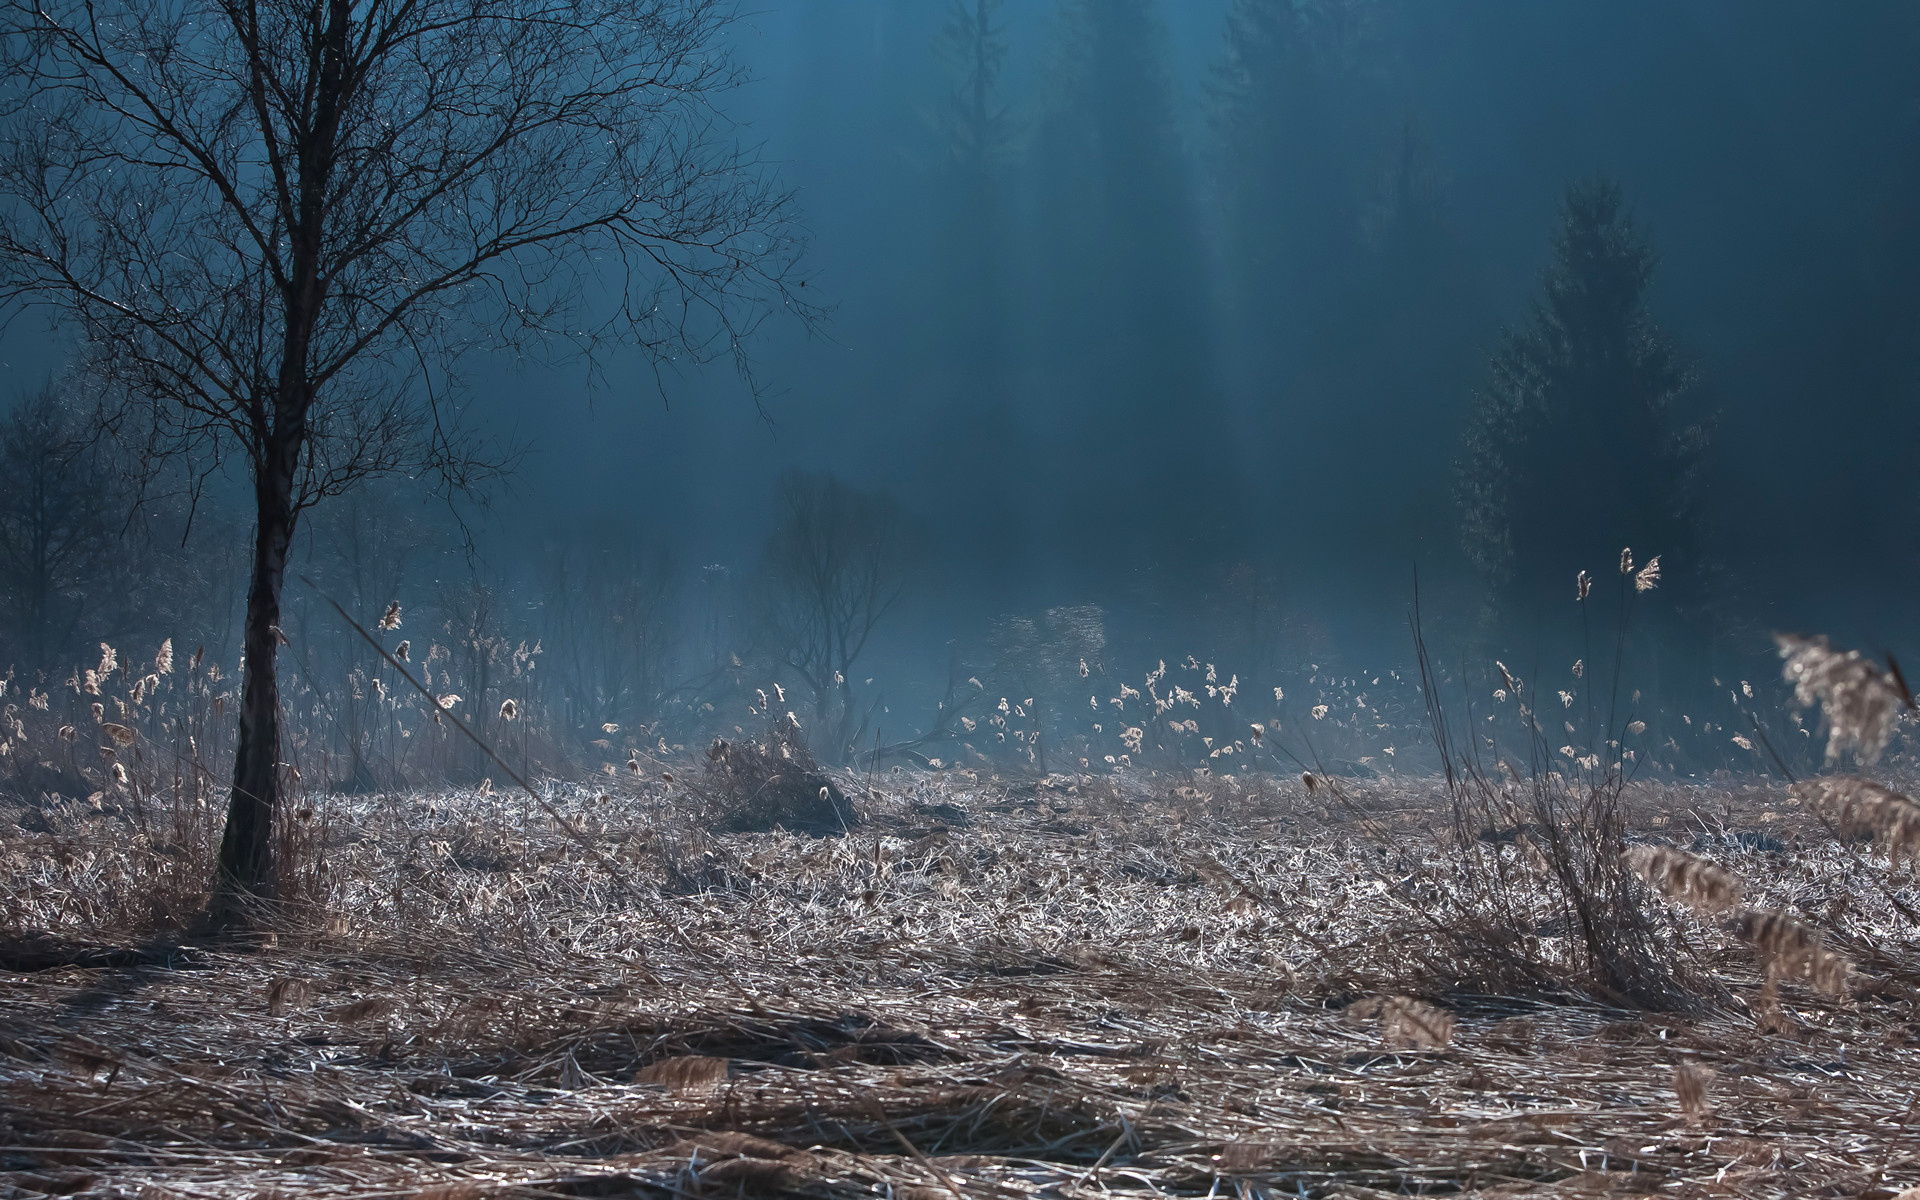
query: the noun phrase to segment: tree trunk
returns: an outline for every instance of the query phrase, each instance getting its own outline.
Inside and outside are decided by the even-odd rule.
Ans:
[[[291,463],[282,455],[268,455],[260,465],[255,487],[258,511],[254,560],[244,628],[244,661],[236,762],[224,834],[217,864],[211,918],[215,928],[251,923],[275,897],[276,873],[272,850],[273,821],[279,798],[280,737],[276,661],[280,606],[293,527]]]

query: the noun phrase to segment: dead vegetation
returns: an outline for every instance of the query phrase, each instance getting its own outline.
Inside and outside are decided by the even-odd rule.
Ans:
[[[783,829],[818,835],[846,832],[856,818],[838,782],[824,773],[793,725],[785,724],[775,727],[764,740],[714,741],[706,754],[704,777],[693,789],[707,826],[725,832],[761,832]]]
[[[830,835],[699,830],[673,800],[556,787],[549,797],[572,833],[506,793],[331,798],[306,823],[324,831],[325,889],[267,945],[177,947],[91,918],[114,871],[139,884],[121,817],[96,812],[54,833],[7,833],[10,915],[45,932],[0,980],[0,1140],[14,1193],[580,1195],[1310,1195],[1636,1191],[1763,1196],[1888,1195],[1920,1175],[1901,1134],[1918,1029],[1912,931],[1890,899],[1908,883],[1837,843],[1788,796],[1766,812],[1719,789],[1623,789],[1628,837],[1663,839],[1745,882],[1748,907],[1796,924],[1740,927],[1673,905],[1676,947],[1720,979],[1724,998],[1684,1013],[1628,1009],[1567,985],[1498,995],[1432,987],[1427,968],[1459,949],[1423,888],[1452,868],[1451,806],[1439,781],[1349,791],[1345,807],[1300,784],[1213,777],[981,781],[951,772],[843,780],[859,824]],[[1551,883],[1531,874],[1541,955],[1577,960],[1578,931],[1552,923]],[[660,889],[646,906],[613,889],[577,835]],[[1830,992],[1820,953],[1856,962]],[[1764,827],[1788,854],[1737,837]]]
[[[1858,776],[1686,786],[1633,779],[1615,763],[1484,757],[1449,738],[1445,706],[1429,703],[1444,772],[1437,778],[1126,772],[998,778],[970,770],[826,772],[790,729],[714,746],[699,764],[650,762],[617,779],[425,793],[308,796],[283,821],[284,905],[248,942],[183,942],[181,917],[202,904],[219,809],[138,777],[83,804],[43,797],[0,830],[0,1195],[810,1196],[1315,1196],[1668,1192],[1679,1195],[1891,1197],[1920,1176],[1910,1139],[1920,995],[1908,796]],[[1839,659],[1822,677],[1869,749],[1900,722],[1833,690],[1881,684],[1871,664]]]

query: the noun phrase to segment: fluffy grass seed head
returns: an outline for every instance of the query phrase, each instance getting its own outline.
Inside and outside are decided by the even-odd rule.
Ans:
[[[1920,804],[1871,780],[1853,775],[1810,780],[1796,785],[1795,794],[1847,837],[1869,834],[1887,851],[1896,869],[1902,860],[1920,863]]]
[[[1834,761],[1851,745],[1863,763],[1876,761],[1890,740],[1904,697],[1900,688],[1883,670],[1856,651],[1834,650],[1827,638],[1781,634],[1774,638],[1784,661],[1783,677],[1794,686],[1796,702],[1803,706],[1820,705],[1828,731],[1827,760]]]
[[[1818,990],[1833,995],[1844,995],[1852,965],[1846,957],[1827,948],[1817,930],[1780,910],[1749,911],[1740,914],[1733,923],[1736,935],[1753,945],[1761,959],[1769,981],[1802,978]]]
[[[1722,912],[1738,904],[1743,892],[1743,884],[1738,877],[1709,860],[1671,847],[1650,845],[1633,845],[1621,855],[1627,866],[1666,898],[1685,904],[1701,912]]]
[[[1692,1060],[1682,1060],[1674,1069],[1674,1087],[1677,1104],[1685,1121],[1689,1124],[1699,1124],[1711,1115],[1710,1088],[1718,1073]]]
[[[1634,584],[1636,592],[1645,592],[1654,590],[1661,578],[1660,555],[1655,555],[1648,560],[1634,576]]]

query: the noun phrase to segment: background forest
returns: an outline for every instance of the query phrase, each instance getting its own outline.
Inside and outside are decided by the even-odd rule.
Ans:
[[[303,517],[293,545],[283,651],[295,694],[333,729],[333,774],[372,787],[362,755],[379,732],[372,668],[318,593],[369,621],[400,600],[415,652],[483,727],[513,698],[553,739],[545,754],[582,768],[791,710],[824,758],[892,746],[899,755],[1043,754],[1050,725],[1097,744],[1098,707],[1166,662],[1212,673],[1305,719],[1329,683],[1374,713],[1412,659],[1404,618],[1418,575],[1427,632],[1449,661],[1505,660],[1556,671],[1583,654],[1575,575],[1603,576],[1591,622],[1613,629],[1619,548],[1661,557],[1662,586],[1632,617],[1633,681],[1664,711],[1707,714],[1724,681],[1763,674],[1767,628],[1822,628],[1861,646],[1901,646],[1920,553],[1914,495],[1920,97],[1909,69],[1920,22],[1911,5],[1414,3],[1410,0],[837,0],[767,7],[725,34],[755,79],[731,107],[793,195],[808,238],[806,294],[827,308],[818,326],[771,322],[756,347],[759,402],[724,374],[614,358],[590,370],[482,354],[451,380],[470,434],[512,469],[474,499],[401,478],[368,484]],[[16,318],[4,346],[13,395],[0,432],[0,654],[20,687],[58,687],[112,643],[237,657],[251,518],[224,463],[151,463],[137,426],[93,436],[98,390],[72,343]],[[968,679],[986,701],[1019,700],[1028,733],[987,748],[958,724]],[[1354,734],[1341,753],[1376,761],[1392,737]],[[1710,751],[1675,768],[1721,766],[1725,737]]]

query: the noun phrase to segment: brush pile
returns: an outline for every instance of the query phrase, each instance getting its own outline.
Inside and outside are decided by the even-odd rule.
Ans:
[[[781,829],[820,836],[846,832],[855,821],[853,811],[838,783],[823,772],[796,731],[776,727],[765,741],[715,741],[707,751],[703,785],[696,790],[705,806],[710,827],[726,832],[766,832]]]

